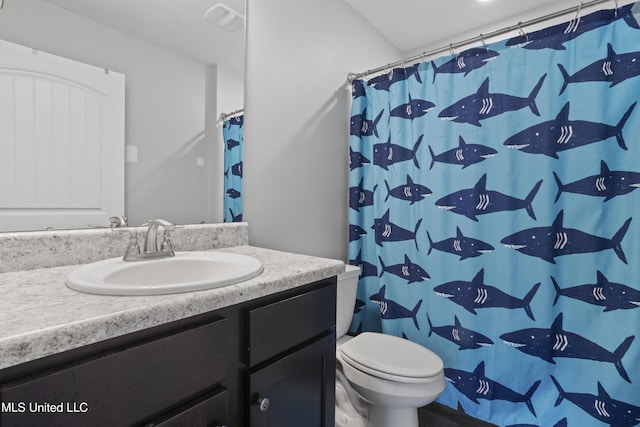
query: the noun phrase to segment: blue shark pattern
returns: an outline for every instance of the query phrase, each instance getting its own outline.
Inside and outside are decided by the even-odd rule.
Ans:
[[[417,151],[422,141],[424,135],[421,135],[413,146],[413,149],[409,149],[396,144],[391,143],[390,139],[385,143],[374,144],[373,148],[374,158],[374,165],[378,166],[386,170],[392,165],[401,162],[412,160],[418,169],[419,165],[417,155]]]
[[[379,276],[381,279],[385,272],[386,272],[401,278],[407,280],[409,284],[417,282],[422,282],[431,278],[424,268],[417,264],[412,262],[406,254],[404,255],[404,263],[387,266],[385,266],[383,259],[379,256],[379,260],[381,267],[381,271]]]
[[[377,90],[389,91],[393,84],[406,80],[413,76],[419,83],[423,83],[419,71],[419,63],[412,66],[405,69],[401,68],[397,68],[391,69],[388,73],[372,78],[369,82],[370,86]]]
[[[235,126],[242,127],[244,124],[244,115],[240,115],[231,118],[224,123],[222,127],[232,128],[230,127]]]
[[[640,187],[640,173],[628,171],[610,171],[604,160],[602,160],[600,174],[587,177],[571,183],[563,184],[555,171],[553,173],[558,189],[555,201],[556,203],[563,192],[579,194],[598,197],[604,197],[603,202],[607,202],[617,196],[624,195],[629,193]]]
[[[585,393],[574,393],[566,392],[554,376],[550,376],[557,389],[559,394],[554,406],[558,406],[566,399],[594,418],[612,427],[619,427],[634,426],[640,423],[640,406],[634,405],[611,398],[600,382],[598,382],[598,395],[592,395]]]
[[[419,324],[417,320],[417,315],[422,303],[422,299],[418,301],[414,308],[410,310],[401,305],[396,302],[385,297],[386,289],[386,285],[383,285],[380,289],[378,293],[371,295],[369,299],[380,306],[381,319],[392,319],[411,318],[413,321],[417,329],[420,330]]]
[[[371,228],[375,230],[375,243],[381,247],[383,242],[396,242],[410,240],[415,240],[416,249],[418,249],[417,232],[423,219],[418,220],[414,228],[413,232],[390,222],[390,214],[388,209],[381,218],[376,218],[374,224]]]
[[[426,100],[417,99],[413,99],[409,93],[409,102],[398,106],[394,108],[390,111],[390,117],[396,117],[411,120],[421,117],[425,115],[430,111],[435,108],[435,104],[431,102]]]
[[[517,392],[485,376],[485,367],[484,362],[480,362],[475,369],[471,372],[450,368],[445,368],[444,371],[446,380],[469,399],[475,403],[479,403],[477,399],[497,400],[501,400],[515,403],[524,402],[535,417],[536,413],[531,400],[541,381],[539,380],[534,383],[524,395]]]
[[[432,192],[428,187],[415,183],[409,175],[406,176],[407,181],[406,184],[391,189],[387,181],[385,179],[385,183],[387,190],[387,195],[385,203],[390,196],[400,200],[411,201],[410,205],[422,200],[426,197],[430,196]]]
[[[459,138],[459,147],[444,152],[438,155],[435,154],[429,145],[429,149],[432,159],[430,169],[432,169],[435,163],[438,162],[456,165],[462,165],[462,169],[464,169],[471,165],[476,164],[494,156],[497,154],[497,150],[490,147],[478,144],[467,144],[461,135]]]
[[[528,107],[536,116],[540,116],[535,100],[541,88],[546,77],[544,73],[527,98],[523,98],[507,94],[493,93],[489,93],[489,78],[488,76],[477,91],[477,92],[458,101],[443,110],[438,117],[442,119],[460,123],[468,123],[477,126],[481,126],[480,120],[484,120],[512,111],[516,111]]]
[[[527,255],[540,258],[551,263],[555,264],[555,257],[567,255],[596,252],[613,249],[620,260],[627,264],[626,257],[621,246],[622,241],[630,225],[632,218],[628,218],[624,224],[611,239],[596,236],[576,229],[567,228],[563,226],[564,211],[560,211],[552,225],[547,227],[539,227],[523,230],[503,238],[501,242],[507,247],[515,249],[519,252]]]
[[[429,336],[434,333],[450,341],[459,346],[459,350],[474,349],[491,346],[494,344],[492,340],[478,332],[467,329],[462,326],[457,316],[454,319],[454,325],[434,327],[427,313],[427,317],[430,329],[428,335]]]
[[[237,190],[232,188],[226,191],[226,193],[230,198],[235,199],[241,197],[241,193]]]
[[[235,140],[231,138],[226,141],[227,149],[227,150],[231,150],[236,147],[240,145],[240,141]]]
[[[357,99],[357,98],[366,96],[366,93],[363,81],[361,80],[354,80],[352,86],[352,99]]]
[[[560,296],[564,296],[588,303],[594,305],[604,307],[604,312],[620,309],[631,309],[640,307],[640,290],[635,289],[625,285],[611,282],[599,271],[597,271],[597,280],[595,284],[587,284],[569,288],[561,289],[554,277],[551,277],[556,293],[553,305],[556,305]]]
[[[354,151],[351,147],[350,149],[350,153],[349,166],[351,171],[352,171],[364,165],[369,164],[371,163],[369,159],[368,159],[359,152]]]
[[[463,73],[465,77],[472,71],[482,67],[499,56],[498,52],[484,48],[470,48],[460,53],[450,60],[438,67],[434,61],[430,61],[434,71],[433,82],[435,81],[437,74],[446,73],[454,74]]]
[[[489,244],[480,240],[464,236],[459,227],[456,227],[456,236],[439,242],[435,242],[434,243],[428,231],[427,234],[430,246],[427,255],[431,254],[433,249],[444,252],[460,256],[460,260],[464,260],[468,258],[478,257],[478,256],[492,252],[495,248]]]
[[[581,120],[568,120],[570,104],[567,102],[554,120],[544,122],[526,129],[510,137],[505,141],[503,145],[525,152],[533,154],[543,154],[558,159],[558,152],[569,150],[615,137],[620,147],[624,150],[628,150],[627,146],[622,135],[622,130],[630,116],[636,106],[635,102],[629,107],[618,124],[613,126],[602,123],[592,122]]]
[[[611,352],[591,341],[577,334],[563,330],[563,316],[561,312],[556,318],[550,328],[529,328],[503,334],[499,337],[507,344],[526,354],[538,357],[550,363],[555,364],[554,358],[560,357],[590,360],[613,363],[621,376],[628,382],[632,382],[622,364],[622,359],[636,336],[629,336],[621,343],[615,351]]]
[[[243,214],[241,213],[237,214],[237,215],[230,209],[229,208],[230,214],[231,222],[242,222],[243,220]]]
[[[566,49],[564,44],[586,33],[609,24],[618,20],[623,19],[631,28],[640,29],[631,9],[634,5],[630,4],[616,9],[597,11],[585,17],[574,19],[566,23],[555,25],[531,34],[521,35],[507,40],[506,46],[520,46],[526,49],[535,50],[545,49],[564,50]]]
[[[559,94],[562,94],[570,83],[591,82],[609,82],[611,88],[630,78],[636,77],[640,75],[640,52],[634,52],[622,54],[617,54],[610,43],[607,46],[607,56],[591,64],[571,75],[567,71],[560,63],[558,66],[564,79],[564,83]]]
[[[226,148],[223,153],[224,169],[224,173],[223,184],[224,188],[223,205],[223,218],[224,222],[241,222],[243,217],[243,203],[241,191],[242,187],[244,142],[243,131],[244,116],[238,116],[225,121],[223,125],[223,138]]]
[[[436,206],[442,209],[466,216],[474,221],[478,221],[477,216],[490,213],[525,209],[530,217],[535,220],[536,217],[532,207],[532,203],[543,181],[538,181],[525,199],[519,199],[494,191],[490,191],[486,189],[486,174],[484,174],[473,188],[458,191],[445,196],[436,201]]]
[[[359,240],[359,239],[367,234],[367,231],[365,230],[361,227],[355,224],[349,224],[349,240],[350,242]]]
[[[472,314],[477,314],[475,309],[484,308],[497,307],[509,309],[516,309],[523,308],[529,318],[535,321],[533,313],[530,306],[531,302],[541,284],[537,282],[522,300],[507,294],[496,287],[484,284],[484,269],[481,269],[472,280],[471,282],[461,281],[455,281],[436,286],[433,291],[438,295],[446,298],[463,307]]]
[[[568,418],[563,418],[553,425],[553,427],[566,427],[568,426],[567,419]],[[540,426],[533,424],[512,424],[506,427],[543,427],[545,426]]]
[[[445,387],[437,402],[455,409],[462,402],[468,415],[500,426],[560,427],[602,424],[575,405],[552,406],[557,392],[549,374],[578,393],[596,394],[588,388],[600,382],[620,402],[640,405],[636,393],[640,370],[633,369],[640,355],[640,324],[640,208],[640,140],[633,132],[640,127],[640,27],[634,16],[640,16],[640,3],[616,8],[611,2],[599,6],[606,9],[577,17],[563,24],[522,35],[513,49],[505,39],[416,64],[352,82],[351,116],[360,120],[349,133],[348,206],[349,241],[346,259],[362,268],[350,332],[373,331],[404,337],[427,347],[442,359],[445,367],[465,373]],[[623,424],[617,407],[599,402],[612,425]],[[315,149],[340,160],[339,138]],[[495,387],[484,378],[484,367],[492,382],[511,388],[504,399],[490,397]],[[555,335],[546,336],[560,312],[565,320],[556,346]],[[302,170],[317,159],[299,157],[293,170]],[[519,350],[500,342],[510,333]],[[302,195],[290,195],[290,204],[303,204]],[[483,375],[469,379],[482,360]],[[533,336],[542,346],[524,343]],[[288,206],[282,206],[282,216],[288,215]],[[326,175],[341,171],[327,168]]]
[[[231,173],[236,176],[241,177],[243,176],[243,162],[241,161],[237,163],[232,165],[231,168]]]
[[[568,193],[583,194],[587,196],[604,197],[603,202],[607,202],[615,197],[630,193],[634,190],[640,187],[640,173],[636,172],[615,171],[611,172],[604,160],[600,160],[600,174],[589,176],[578,181],[567,184],[563,184],[556,172],[552,173],[558,186],[558,193],[555,201],[557,202],[562,193]]]
[[[349,188],[349,204],[350,208],[359,212],[360,208],[373,205],[373,201],[374,193],[377,187],[378,186],[374,186],[373,190],[366,190],[363,185],[363,180],[361,180],[358,186]]]
[[[360,251],[355,259],[350,259],[348,264],[359,266],[361,270],[360,278],[373,277],[378,277],[377,266],[371,263],[364,261],[362,257],[362,253]]]
[[[361,114],[357,114],[351,117],[350,122],[350,134],[356,136],[360,137],[364,137],[373,135],[378,136],[377,126],[385,110],[380,111],[376,118],[373,120],[366,119],[366,108]]]

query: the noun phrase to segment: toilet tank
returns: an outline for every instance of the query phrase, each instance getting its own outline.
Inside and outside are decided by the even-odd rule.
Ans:
[[[357,286],[361,270],[359,266],[350,265],[346,265],[346,269],[344,273],[337,276],[337,295],[336,318],[336,338],[340,338],[347,333],[352,320],[355,305]]]

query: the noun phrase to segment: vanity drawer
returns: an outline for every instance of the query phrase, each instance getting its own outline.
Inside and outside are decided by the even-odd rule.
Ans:
[[[228,390],[222,389],[200,398],[153,422],[145,425],[144,427],[171,427],[200,426],[217,427],[227,425],[228,413]]]
[[[323,333],[335,329],[336,291],[336,283],[330,281],[321,287],[302,294],[248,310],[246,346],[247,352],[247,362],[249,366],[253,366]]]
[[[211,389],[227,376],[226,350],[227,342],[225,319],[221,319],[138,344],[108,352],[55,369],[4,385],[0,389],[0,398],[4,406],[11,405],[18,411],[1,411],[0,416],[0,426],[72,426],[131,425],[156,416],[170,408],[180,405]],[[47,405],[42,412],[33,412],[29,406],[37,403]],[[25,406],[25,411],[20,412],[21,405]]]

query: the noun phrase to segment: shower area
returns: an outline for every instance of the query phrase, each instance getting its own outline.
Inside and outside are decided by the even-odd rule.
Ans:
[[[243,212],[242,193],[243,189],[242,180],[243,175],[244,131],[244,113],[242,109],[228,114],[222,114],[220,118],[223,125],[222,133],[224,146],[224,183],[223,206],[223,222],[243,222]]]
[[[520,28],[517,36],[488,44],[482,37],[476,47],[450,48],[441,57],[386,69],[372,76],[358,75],[352,82],[349,164],[349,262],[362,268],[351,332],[379,331],[417,342],[437,353],[444,362],[447,387],[437,402],[498,425],[573,426],[593,425],[630,426],[640,424],[640,255],[640,176],[640,106],[640,33],[635,4],[583,14],[579,8],[571,20],[530,33]]]

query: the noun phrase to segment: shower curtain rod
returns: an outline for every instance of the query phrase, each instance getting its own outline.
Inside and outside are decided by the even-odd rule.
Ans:
[[[604,3],[612,1],[612,0],[593,0],[586,2],[582,2],[577,6],[569,8],[537,18],[524,22],[520,22],[513,26],[503,28],[490,33],[484,34],[455,43],[451,43],[450,45],[406,58],[374,69],[359,73],[349,73],[347,79],[350,84],[354,80],[381,72],[386,71],[398,66],[404,66],[420,60],[425,60],[430,57],[446,52],[453,52],[454,50],[464,46],[480,42],[485,45],[485,40],[519,30],[524,35],[522,28],[529,26],[534,25],[575,12],[579,15],[582,8],[589,8]],[[616,7],[618,9],[618,0],[614,0]]]
[[[219,117],[219,121],[222,122],[226,121],[228,119],[232,118],[236,116],[244,113],[244,109],[238,109],[238,110],[230,112],[231,113],[221,113]]]

